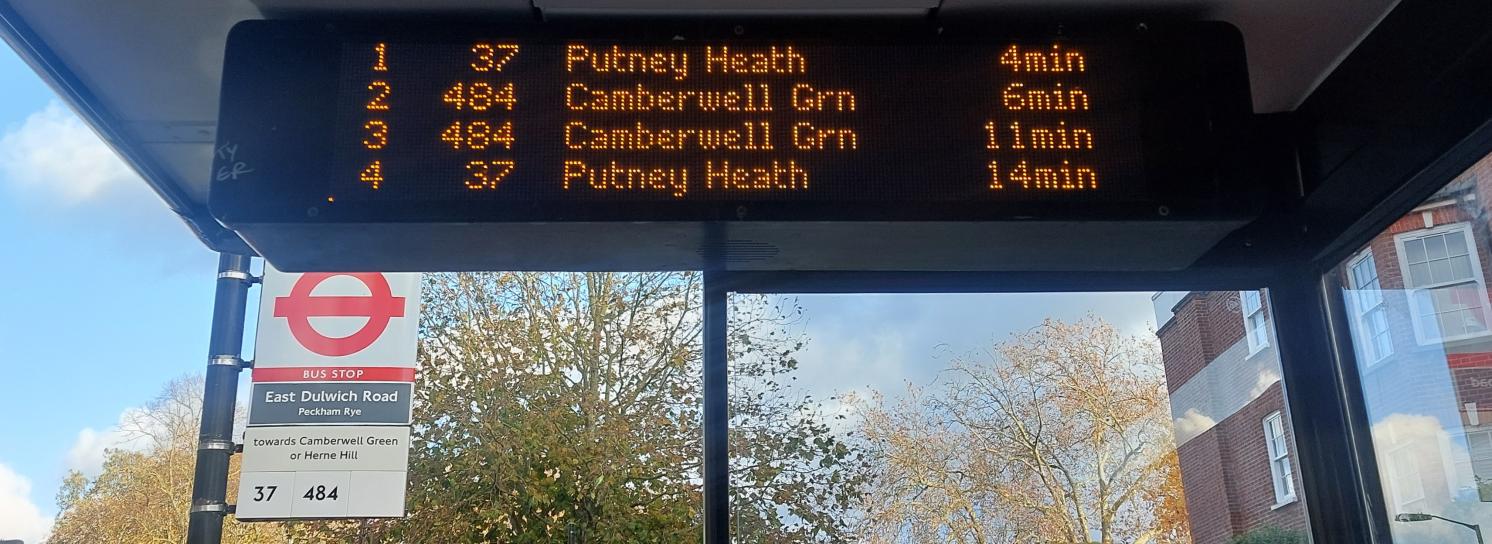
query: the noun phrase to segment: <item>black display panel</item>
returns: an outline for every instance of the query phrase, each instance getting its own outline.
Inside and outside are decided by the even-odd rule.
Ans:
[[[1217,23],[1057,32],[1049,28],[948,34],[929,29],[898,34],[680,33],[651,28],[590,31],[556,27],[423,25],[418,27],[253,21],[234,27],[228,46],[211,202],[214,214],[228,226],[269,223],[447,223],[588,221],[993,221],[1013,219],[1092,220],[1242,217],[1249,215],[1247,182],[1232,176],[1226,158],[1250,112],[1241,44],[1234,29]]]
[[[1250,135],[1251,113],[1242,43],[1236,29],[1217,23],[969,24],[947,28],[920,21],[805,19],[801,21],[626,20],[557,23],[249,21],[229,33],[209,205],[215,217],[281,270],[655,270],[715,268],[750,270],[1173,270],[1186,267],[1259,213],[1262,187],[1258,136]]]

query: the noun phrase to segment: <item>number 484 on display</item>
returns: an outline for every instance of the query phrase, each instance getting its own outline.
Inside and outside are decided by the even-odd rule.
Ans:
[[[326,486],[322,485],[311,487],[302,495],[302,499],[313,500],[338,500],[338,487],[334,486],[328,490]],[[274,495],[279,486],[254,486],[254,496],[252,500],[255,502],[263,502],[273,500]]]
[[[323,485],[318,485],[308,489],[302,497],[303,499],[319,501],[326,500],[337,500],[338,496],[338,488],[334,486],[328,491],[327,487]]]

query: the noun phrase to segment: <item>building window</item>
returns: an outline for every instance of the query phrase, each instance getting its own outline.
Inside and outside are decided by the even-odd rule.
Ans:
[[[1391,491],[1396,509],[1395,513],[1418,512],[1423,506],[1426,495],[1423,481],[1419,467],[1419,458],[1410,443],[1388,450],[1385,460],[1381,462],[1386,466],[1389,480],[1387,485]]]
[[[1240,292],[1240,297],[1247,341],[1250,356],[1268,346],[1268,325],[1262,304],[1262,298],[1258,290]]]
[[[1422,344],[1449,341],[1484,335],[1488,332],[1486,288],[1468,225],[1464,222],[1447,226],[1402,234],[1395,238],[1404,272],[1405,285],[1410,292],[1413,321],[1417,339]]]
[[[1486,430],[1473,430],[1466,434],[1470,456],[1473,480],[1477,488],[1478,497],[1481,502],[1492,502],[1492,431]],[[1474,405],[1469,411],[1475,412]]]
[[[1289,457],[1289,448],[1286,438],[1281,413],[1277,411],[1264,418],[1263,423],[1266,444],[1270,461],[1270,469],[1277,506],[1296,501],[1296,495],[1293,480],[1293,470]]]
[[[1369,364],[1380,361],[1393,353],[1394,349],[1389,328],[1386,308],[1374,256],[1371,250],[1367,250],[1348,263],[1348,278],[1353,297],[1356,331],[1355,336],[1359,339],[1364,361]]]

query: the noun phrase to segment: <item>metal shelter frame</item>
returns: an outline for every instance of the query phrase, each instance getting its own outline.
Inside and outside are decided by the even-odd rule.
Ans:
[[[1277,198],[1269,214],[1226,239],[1194,269],[1171,272],[1070,273],[756,272],[705,270],[704,287],[704,543],[729,542],[728,387],[725,335],[730,293],[963,293],[1063,291],[1268,289],[1278,336],[1286,401],[1291,414],[1310,529],[1315,542],[1380,543],[1391,539],[1339,278],[1330,273],[1343,258],[1492,149],[1492,59],[1492,4],[1483,0],[1448,0],[1440,2],[1402,2],[1293,113],[1259,116],[1260,129],[1272,137],[1257,150],[1262,154],[1280,153],[1290,160],[1267,171]],[[226,496],[238,373],[248,366],[241,358],[250,264],[249,249],[173,186],[156,186],[162,197],[211,247],[221,251],[188,542],[219,543],[224,517],[233,511]],[[120,117],[104,106],[5,0],[0,0],[0,33],[93,126],[116,145],[136,169],[154,179],[160,170],[119,135]]]
[[[1343,354],[1333,340],[1346,335],[1345,329],[1334,328],[1333,308],[1343,308],[1342,291],[1323,279],[1326,270],[1303,274],[1305,262],[1271,277],[1206,277],[1157,274],[1132,277],[1091,274],[1064,276],[1052,282],[1025,273],[991,274],[885,273],[869,274],[707,273],[705,282],[707,327],[724,329],[723,320],[711,323],[710,301],[724,298],[730,293],[803,293],[826,294],[890,293],[979,293],[1168,290],[1223,290],[1268,289],[1283,371],[1283,388],[1294,429],[1310,526],[1318,542],[1386,542],[1387,520],[1371,506],[1382,502],[1378,485],[1341,485],[1376,475],[1365,421],[1348,419],[1354,412],[1348,393],[1356,388],[1355,376],[1340,372],[1341,363],[1327,364]],[[706,353],[721,352],[719,361],[705,360],[707,385],[712,374],[724,374],[723,346],[706,346]],[[727,433],[724,420],[712,420],[706,404],[706,445],[708,449],[712,428],[715,435]],[[714,496],[706,489],[706,513],[728,509],[721,492]],[[712,461],[707,448],[705,466],[710,468]],[[727,462],[723,453],[713,463]],[[712,534],[706,517],[706,535]]]
[[[1283,274],[1261,282],[1255,277],[1189,278],[1163,274],[1133,277],[1086,274],[1059,277],[1049,282],[1025,273],[748,273],[706,270],[703,283],[703,541],[710,544],[730,542],[727,330],[730,294],[812,293],[825,294],[904,293],[973,293],[1115,291],[1186,289],[1217,290],[1268,288],[1284,374],[1282,382],[1293,422],[1310,525],[1319,542],[1386,542],[1388,521],[1381,509],[1381,492],[1377,485],[1370,441],[1354,374],[1343,370],[1351,360],[1350,342],[1340,327],[1346,311],[1340,287],[1320,274]],[[257,279],[249,275],[249,257],[224,254],[220,260],[201,433],[189,529],[189,543],[220,543],[223,517],[234,510],[225,501],[229,458],[235,450],[231,437],[239,371],[252,366],[240,358],[248,289]]]
[[[733,293],[978,293],[1055,291],[1216,290],[1268,289],[1279,347],[1286,403],[1291,415],[1310,530],[1314,542],[1379,543],[1392,541],[1350,334],[1342,285],[1332,271],[1341,260],[1492,149],[1492,51],[1492,4],[1477,0],[1400,5],[1294,113],[1260,117],[1258,126],[1277,143],[1255,144],[1262,157],[1282,152],[1294,162],[1265,168],[1279,197],[1274,213],[1227,238],[1199,267],[1171,272],[748,272],[712,269],[704,270],[703,533],[705,544],[730,542],[728,374],[726,339],[729,297]],[[189,543],[218,543],[222,516],[232,509],[223,503],[229,451],[218,447],[230,432],[237,367],[210,363]],[[247,257],[223,256],[209,357],[234,356],[239,352],[247,284],[231,274],[247,268]],[[1384,72],[1407,74],[1385,85]]]

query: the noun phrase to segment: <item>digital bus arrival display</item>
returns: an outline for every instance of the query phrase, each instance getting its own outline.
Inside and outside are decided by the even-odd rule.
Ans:
[[[1204,23],[1152,28],[1132,25],[1099,31],[945,33],[923,28],[876,34],[846,23],[831,28],[857,31],[842,39],[820,28],[817,34],[677,32],[653,27],[592,29],[538,25],[349,26],[297,21],[247,21],[233,28],[227,50],[210,205],[223,224],[689,221],[973,221],[1195,217],[1234,205],[1225,192],[1241,186],[1222,160],[1251,113],[1240,38],[1230,26]]]
[[[342,52],[335,173],[328,199],[441,199],[473,196],[521,199],[668,200],[712,199],[951,200],[1110,196],[1122,198],[1144,188],[1138,122],[1139,88],[1126,83],[1134,63],[1121,52],[1061,42],[1007,44],[995,47],[849,47],[802,45],[785,39],[767,44],[629,45],[596,40],[536,45],[498,38],[455,44],[372,42],[346,44]]]

